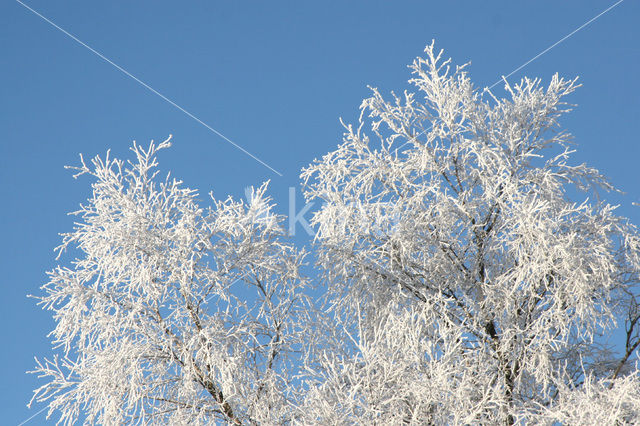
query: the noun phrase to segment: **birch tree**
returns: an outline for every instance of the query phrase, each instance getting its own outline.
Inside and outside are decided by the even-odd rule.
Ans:
[[[387,101],[377,89],[363,102],[358,126],[346,125],[343,144],[302,171],[308,199],[321,199],[325,204],[314,216],[319,264],[329,291],[329,306],[347,344],[322,354],[322,361],[312,367],[317,379],[307,395],[306,423],[413,424],[610,424],[640,422],[640,388],[635,364],[638,342],[636,293],[640,267],[638,231],[626,219],[616,216],[614,206],[587,198],[597,190],[614,189],[597,170],[583,164],[571,165],[571,136],[559,127],[559,118],[571,108],[563,99],[578,87],[577,82],[553,76],[546,87],[537,79],[504,84],[506,98],[473,87],[465,66],[454,66],[430,45],[411,67],[416,93],[393,94]],[[605,340],[619,322],[627,342]]]
[[[156,152],[169,146],[169,141],[146,148],[133,144],[134,162],[98,157],[76,169],[78,175],[92,176],[93,197],[74,214],[79,218],[73,231],[63,235],[60,255],[67,249],[78,257],[68,266],[59,266],[51,272],[39,304],[52,311],[57,324],[51,335],[59,356],[38,362],[36,373],[48,380],[34,395],[34,401],[48,401],[50,413],[58,411],[61,423],[72,424],[82,415],[86,423],[115,424],[209,424],[213,422],[267,424],[287,422],[290,403],[296,397],[290,384],[294,350],[304,342],[302,325],[306,314],[304,285],[298,270],[304,255],[282,239],[281,218],[272,212],[265,185],[252,191],[249,202],[212,199],[212,208],[200,208],[197,193],[168,176],[164,180],[158,179]]]

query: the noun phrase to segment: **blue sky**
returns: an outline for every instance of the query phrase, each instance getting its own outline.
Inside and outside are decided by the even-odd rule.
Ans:
[[[279,212],[287,213],[288,187],[299,185],[299,169],[338,145],[342,131],[338,118],[354,122],[369,84],[386,92],[405,89],[409,74],[406,66],[432,40],[459,64],[471,61],[470,75],[477,86],[489,86],[616,2],[606,1],[477,2],[473,1],[224,2],[114,1],[106,2],[29,0],[28,5],[278,171],[279,176],[49,24],[16,1],[4,1],[0,6],[0,131],[0,225],[1,229],[0,262],[2,292],[0,322],[5,324],[1,359],[0,401],[2,424],[19,424],[42,407],[25,408],[37,379],[23,373],[33,367],[33,356],[49,353],[47,334],[54,325],[49,312],[42,311],[25,294],[38,292],[55,260],[53,249],[59,242],[58,233],[71,230],[73,219],[65,214],[89,196],[89,178],[74,181],[64,165],[77,163],[79,152],[90,158],[111,148],[114,155],[127,156],[131,141],[163,140],[173,133],[174,146],[160,155],[160,166],[203,194],[243,196],[245,187],[271,179],[270,193],[280,205]],[[626,0],[510,77],[511,82],[525,75],[548,81],[555,71],[566,77],[579,76],[583,86],[569,99],[579,107],[561,122],[575,135],[578,151],[573,161],[587,162],[605,172],[626,195],[609,198],[621,206],[619,212],[640,224],[640,209],[630,203],[640,201],[637,124],[640,118],[640,1]],[[28,424],[45,423],[43,413]],[[298,243],[309,241],[299,229]]]

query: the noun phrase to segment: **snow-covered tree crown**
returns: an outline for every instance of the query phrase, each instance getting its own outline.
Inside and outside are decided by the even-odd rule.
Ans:
[[[388,101],[376,90],[362,105],[359,126],[347,126],[343,144],[301,172],[307,198],[325,201],[313,218],[319,284],[326,286],[326,313],[317,312],[307,296],[305,279],[298,272],[305,253],[286,241],[263,185],[252,192],[249,203],[213,200],[213,208],[199,208],[196,193],[174,180],[157,178],[155,154],[169,142],[143,149],[134,144],[135,162],[97,158],[77,170],[94,178],[92,199],[76,213],[81,219],[60,246],[79,249],[80,257],[69,266],[53,270],[39,303],[52,310],[58,325],[51,335],[63,357],[38,363],[36,372],[49,379],[33,396],[61,413],[61,421],[72,424],[81,414],[90,422],[110,423],[351,424],[611,424],[640,422],[640,382],[636,366],[639,312],[636,298],[640,269],[640,237],[636,228],[604,202],[575,201],[581,190],[614,189],[596,169],[570,163],[570,136],[559,127],[558,118],[571,107],[562,100],[577,88],[576,81],[553,77],[547,87],[528,78],[513,86],[505,83],[506,99],[473,87],[464,67],[452,67],[431,44],[411,67],[417,94],[407,92]],[[623,326],[623,342],[608,342],[602,337]]]
[[[38,365],[37,371],[51,380],[37,391],[37,398],[51,398],[51,408],[60,410],[65,423],[73,423],[81,411],[89,423],[206,423],[219,418],[239,425],[243,420],[272,423],[286,418],[291,392],[286,374],[294,347],[303,343],[301,324],[306,313],[303,281],[298,271],[303,254],[282,240],[281,218],[271,213],[270,199],[265,196],[266,184],[253,192],[249,203],[217,200],[206,210],[198,206],[195,192],[168,178],[157,183],[156,152],[170,144],[166,141],[156,146],[152,143],[147,150],[134,144],[135,162],[126,164],[119,160],[94,158],[90,167],[83,162],[78,172],[94,176],[93,197],[75,214],[80,217],[73,233],[65,234],[61,250],[72,245],[81,251],[82,257],[73,262],[73,268],[59,267],[52,271],[40,303],[55,313],[54,345],[60,347],[64,356]]]
[[[417,94],[407,92],[388,101],[376,90],[362,105],[359,126],[346,126],[344,143],[302,172],[308,199],[320,198],[326,203],[315,215],[320,264],[331,292],[330,302],[341,325],[358,336],[353,354],[330,363],[311,412],[330,422],[347,417],[355,421],[388,423],[489,424],[573,419],[578,404],[573,398],[613,385],[630,359],[620,360],[593,340],[612,326],[620,313],[638,319],[632,292],[638,280],[640,239],[635,228],[613,214],[614,207],[600,203],[574,203],[567,194],[571,188],[611,187],[598,171],[584,165],[570,166],[569,134],[558,129],[558,118],[569,109],[562,99],[576,89],[576,82],[554,76],[546,89],[539,80],[524,79],[514,87],[504,82],[508,97],[504,99],[474,88],[463,66],[452,68],[431,45],[411,67]],[[635,418],[639,413],[636,373],[624,380],[633,381],[633,393],[604,411],[614,419]],[[632,326],[628,350],[638,341]],[[602,395],[596,404],[605,404],[610,396]]]

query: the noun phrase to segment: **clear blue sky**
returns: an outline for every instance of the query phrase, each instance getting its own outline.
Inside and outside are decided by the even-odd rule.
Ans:
[[[0,424],[18,424],[41,408],[25,408],[37,379],[23,373],[33,367],[33,356],[49,353],[46,335],[54,325],[49,313],[40,310],[25,294],[36,293],[55,263],[53,249],[59,242],[58,232],[70,231],[73,219],[65,215],[88,197],[90,179],[73,180],[63,165],[76,163],[80,151],[88,158],[110,149],[123,157],[133,139],[144,144],[174,134],[174,147],[160,155],[161,168],[184,180],[188,186],[223,197],[228,193],[241,198],[244,188],[271,178],[271,193],[281,205],[280,213],[286,213],[288,186],[298,186],[299,169],[338,145],[342,131],[337,118],[355,121],[361,100],[368,95],[367,84],[385,91],[405,89],[408,76],[407,64],[433,39],[457,63],[472,62],[470,73],[477,86],[489,86],[611,5],[614,1],[479,2],[475,1],[427,2],[412,1],[228,2],[111,1],[107,2],[29,0],[24,2],[282,173],[279,177],[16,2],[8,0],[0,4],[0,201],[2,306],[0,317],[4,332],[0,363]],[[622,205],[620,212],[640,224],[640,208],[631,207],[631,201],[640,201],[638,125],[640,113],[640,1],[626,0],[510,78],[536,75],[547,81],[555,71],[566,77],[579,76],[584,86],[569,99],[580,106],[562,121],[579,143],[575,161],[586,161],[605,172],[626,195],[610,199]],[[44,424],[43,413],[28,424]]]

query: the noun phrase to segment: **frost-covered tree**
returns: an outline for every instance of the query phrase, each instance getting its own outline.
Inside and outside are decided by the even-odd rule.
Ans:
[[[263,186],[251,192],[249,203],[213,200],[212,208],[204,209],[198,205],[197,194],[174,179],[157,180],[156,152],[169,146],[169,141],[145,149],[134,144],[135,162],[128,163],[115,159],[96,157],[88,166],[83,160],[77,175],[89,174],[95,179],[92,198],[75,213],[79,218],[73,232],[64,235],[61,252],[68,248],[79,257],[68,267],[61,266],[51,271],[40,304],[53,311],[57,326],[52,333],[54,345],[62,355],[39,363],[36,372],[49,380],[35,393],[34,400],[49,400],[50,412],[58,410],[64,423],[73,424],[81,414],[89,424],[155,423],[160,424],[204,424],[213,422],[274,424],[288,421],[290,408],[296,397],[291,386],[290,365],[299,363],[292,355],[304,341],[302,325],[307,312],[303,286],[298,270],[304,254],[282,240],[281,218],[273,214]]]
[[[325,202],[314,215],[317,281],[325,291],[326,313],[316,311],[299,270],[305,253],[287,241],[262,185],[245,202],[214,200],[211,208],[200,208],[197,194],[172,178],[158,179],[155,157],[169,141],[144,149],[134,144],[134,162],[98,158],[76,170],[94,178],[92,199],[76,213],[79,219],[72,233],[65,234],[59,253],[76,259],[51,271],[39,303],[53,311],[57,325],[51,336],[58,356],[38,362],[36,372],[47,380],[36,392],[33,401],[46,401],[65,424],[84,418],[88,423],[231,424],[619,424],[640,422],[640,373],[637,368],[640,313],[636,299],[640,277],[640,232],[609,205],[598,200],[597,191],[614,189],[596,169],[571,163],[570,135],[560,129],[557,119],[571,108],[563,100],[578,84],[554,76],[546,88],[537,80],[525,79],[515,86],[505,83],[506,99],[473,87],[464,67],[452,67],[431,44],[412,66],[417,95],[407,92],[388,101],[376,90],[362,105],[359,126],[347,125],[343,144],[302,171],[306,197]]]
[[[506,99],[473,87],[464,67],[451,67],[431,45],[411,67],[416,94],[407,92],[388,101],[376,90],[363,103],[358,127],[347,126],[343,145],[302,171],[308,198],[325,201],[312,220],[317,229],[318,257],[329,291],[328,300],[345,343],[324,352],[312,369],[317,378],[305,400],[304,423],[419,424],[610,424],[640,421],[640,380],[633,361],[638,344],[638,309],[633,295],[640,278],[640,239],[638,231],[604,202],[575,201],[597,188],[613,189],[598,171],[585,165],[570,165],[570,135],[559,128],[558,118],[570,108],[562,99],[578,86],[555,75],[547,87],[527,78],[513,86],[505,83]],[[626,319],[626,343],[606,340],[620,318]]]

